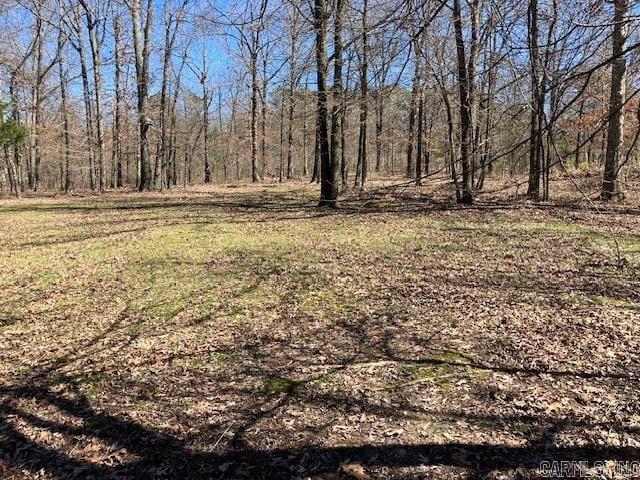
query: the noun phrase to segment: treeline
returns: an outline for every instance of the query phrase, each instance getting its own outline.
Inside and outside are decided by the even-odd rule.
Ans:
[[[26,191],[137,188],[144,192],[202,183],[245,180],[254,182],[303,178],[321,183],[321,204],[335,206],[340,190],[365,187],[372,172],[407,176],[419,185],[437,174],[447,174],[458,201],[470,204],[492,174],[523,177],[530,199],[549,199],[550,175],[571,168],[601,168],[603,201],[622,197],[621,171],[637,161],[639,103],[635,101],[638,85],[637,38],[638,16],[629,0],[598,2],[590,0],[317,0],[255,0],[221,4],[191,0],[1,0],[0,24],[6,40],[0,48],[0,147],[0,190],[19,196]]]

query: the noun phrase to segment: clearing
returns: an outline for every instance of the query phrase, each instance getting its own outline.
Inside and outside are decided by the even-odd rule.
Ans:
[[[338,211],[316,209],[317,187],[299,183],[281,187],[224,187],[159,194],[108,194],[101,197],[39,198],[0,202],[0,477],[5,478],[537,478],[544,460],[637,460],[640,456],[640,281],[640,211],[630,205],[595,208],[587,202],[537,204],[486,197],[475,207],[460,207],[410,189],[402,196],[348,197]]]

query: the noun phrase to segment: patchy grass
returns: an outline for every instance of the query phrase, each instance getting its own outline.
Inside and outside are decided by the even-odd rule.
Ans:
[[[495,468],[515,479],[540,459],[539,452],[591,446],[595,449],[637,447],[640,412],[637,401],[640,287],[636,273],[640,258],[639,217],[614,209],[598,211],[502,202],[471,208],[436,205],[411,197],[361,199],[347,197],[338,211],[316,210],[314,191],[306,185],[282,187],[218,187],[210,191],[156,195],[111,195],[89,198],[10,201],[0,204],[0,389],[2,398],[0,476],[11,478],[59,478],[91,472],[97,478],[113,476],[151,478],[191,476],[205,478],[292,478],[335,473],[341,463],[357,461],[388,478],[460,478]],[[619,266],[613,233],[626,263]],[[511,459],[497,465],[495,458],[506,455]]]
[[[608,306],[624,308],[636,308],[636,304],[627,299],[623,299],[607,296],[597,295],[592,297],[592,301],[597,305],[604,306]]]
[[[301,382],[290,379],[279,377],[269,377],[264,379],[263,384],[263,390],[265,393],[278,395],[281,394],[290,394],[294,393],[299,386],[303,384]]]

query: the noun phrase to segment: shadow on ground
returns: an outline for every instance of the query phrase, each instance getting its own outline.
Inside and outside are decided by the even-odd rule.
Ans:
[[[542,420],[545,427],[527,446],[490,445],[459,443],[437,444],[401,444],[342,446],[331,447],[311,445],[290,449],[257,450],[243,445],[240,433],[253,425],[257,418],[270,412],[267,408],[242,426],[232,426],[237,440],[229,447],[208,453],[193,451],[183,440],[144,427],[124,416],[114,416],[96,412],[84,395],[61,395],[39,380],[31,379],[29,385],[0,387],[2,395],[11,399],[3,401],[0,422],[0,474],[6,477],[17,471],[44,472],[51,478],[164,478],[292,478],[336,472],[345,462],[360,463],[368,468],[385,467],[427,467],[432,465],[462,468],[472,478],[483,478],[496,470],[537,469],[543,461],[632,461],[640,458],[640,448],[602,447],[591,445],[565,448],[551,445],[554,433],[572,422],[549,418],[525,419],[535,423]],[[110,445],[113,451],[125,448],[131,460],[110,466],[108,461],[95,462],[43,446],[25,436],[15,427],[15,423],[28,424],[34,428],[56,435],[92,437]],[[13,406],[16,400],[48,405],[77,420],[73,423],[61,423],[45,419]],[[294,392],[278,399],[273,409],[297,398]],[[493,422],[520,423],[524,418],[486,418]],[[219,431],[223,425],[210,427]],[[64,378],[58,377],[57,382],[65,382]],[[390,409],[386,414],[394,415]]]

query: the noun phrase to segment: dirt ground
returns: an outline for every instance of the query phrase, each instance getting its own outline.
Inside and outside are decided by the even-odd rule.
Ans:
[[[582,175],[573,180],[554,180],[551,202],[535,204],[518,197],[519,189],[494,180],[473,207],[457,206],[437,180],[424,187],[387,187],[400,179],[377,180],[365,193],[348,193],[337,210],[317,209],[317,186],[296,182],[285,185],[228,185],[157,194],[120,193],[0,201],[0,477],[22,479],[102,478],[357,479],[519,479],[544,477],[546,461],[607,462],[608,469],[640,460],[640,199],[631,193],[621,205],[605,206],[591,200],[599,178]]]

